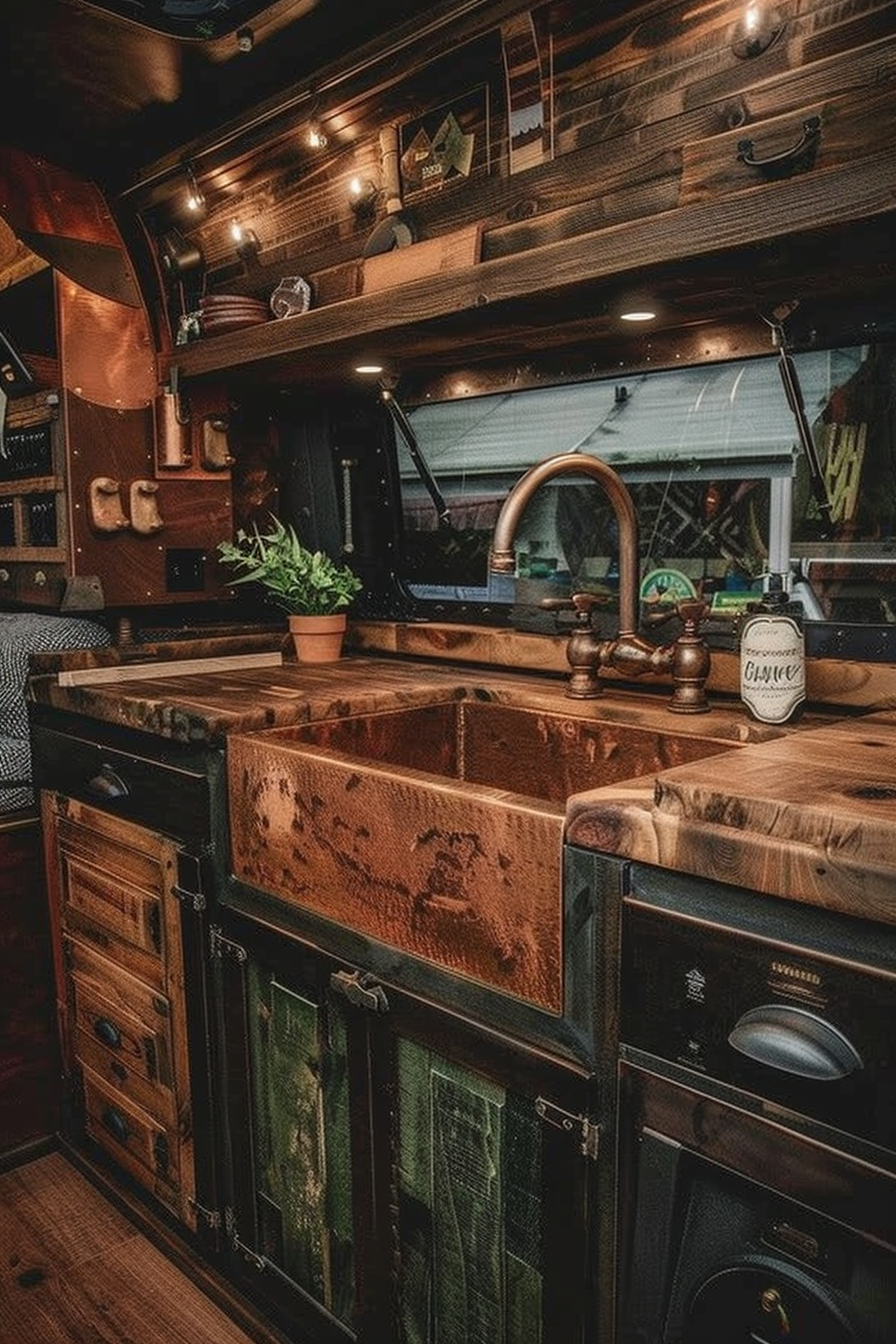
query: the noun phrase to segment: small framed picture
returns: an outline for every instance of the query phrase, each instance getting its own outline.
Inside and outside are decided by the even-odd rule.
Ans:
[[[488,87],[482,85],[400,128],[400,166],[403,195],[405,199],[490,172],[490,136]]]

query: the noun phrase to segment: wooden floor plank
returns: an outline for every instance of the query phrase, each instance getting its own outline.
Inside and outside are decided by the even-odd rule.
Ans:
[[[0,1344],[252,1344],[252,1340],[211,1301],[57,1152],[0,1175]]]
[[[3,1248],[2,1274],[4,1283],[26,1269],[43,1268],[61,1273],[119,1244],[135,1233],[131,1224],[117,1211],[57,1151],[0,1175],[0,1244]]]

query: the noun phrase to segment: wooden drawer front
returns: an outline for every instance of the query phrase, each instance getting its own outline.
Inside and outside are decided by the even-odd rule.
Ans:
[[[169,1204],[179,1185],[179,1147],[177,1134],[170,1126],[161,1123],[141,1107],[108,1087],[89,1067],[83,1067],[83,1076],[86,1131],[109,1155],[143,1185]]]
[[[121,948],[119,959],[127,968],[158,981],[160,975],[159,962],[167,954],[163,903],[170,900],[177,873],[177,848],[168,838],[56,795],[50,810],[56,831],[61,886],[60,899],[63,922],[84,931],[91,941]]]
[[[80,856],[64,850],[60,854],[63,869],[64,911],[79,916],[78,924],[87,921],[115,939],[130,944],[158,962],[162,951],[162,939],[160,901],[155,894],[127,884],[118,876],[83,861]]]
[[[145,984],[75,940],[68,943],[75,1034],[74,1049],[77,1058],[114,1089],[169,1124],[175,1123],[176,1113],[172,1074],[171,1011],[169,1002],[155,987]]]

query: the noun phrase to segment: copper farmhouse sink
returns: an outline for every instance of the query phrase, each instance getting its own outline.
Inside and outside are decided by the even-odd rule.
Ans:
[[[228,749],[233,873],[242,881],[357,932],[559,1014],[563,1003],[562,908],[562,850],[566,799],[589,789],[642,776],[732,748],[731,741],[600,720],[593,708],[559,712],[470,698],[348,716],[229,738]]]

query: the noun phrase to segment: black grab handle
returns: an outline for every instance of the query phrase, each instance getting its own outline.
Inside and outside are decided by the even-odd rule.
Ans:
[[[764,157],[758,157],[754,152],[754,141],[743,138],[738,145],[737,159],[749,166],[755,168],[768,178],[779,178],[788,176],[795,172],[812,167],[821,135],[821,117],[813,116],[804,120],[800,138],[789,149]]]

